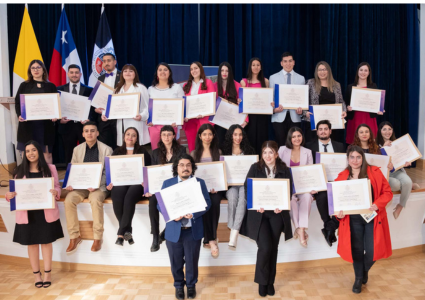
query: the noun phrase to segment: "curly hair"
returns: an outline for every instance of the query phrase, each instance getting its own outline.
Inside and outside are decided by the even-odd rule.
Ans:
[[[240,145],[240,150],[241,148],[243,154],[246,155],[251,155],[255,154],[255,150],[254,149],[250,144],[246,133],[243,128],[239,125],[235,124],[230,126],[230,127],[226,133],[225,138],[222,149],[223,151],[223,155],[232,155],[233,138],[233,134],[236,129],[240,129],[242,132],[243,137],[241,142]]]
[[[369,137],[368,141],[369,153],[372,154],[381,154],[379,147],[374,138],[373,133],[371,130],[371,128],[366,124],[360,124],[357,128],[355,134],[354,140],[352,145],[355,145],[361,147],[361,143],[358,132],[359,132],[360,128],[364,127],[368,129],[369,131]]]
[[[186,153],[182,153],[173,163],[172,168],[173,175],[174,177],[178,176],[178,172],[177,170],[180,160],[185,159],[190,160],[192,167],[192,174],[190,175],[194,176],[197,169],[197,167],[193,158],[193,157]]]

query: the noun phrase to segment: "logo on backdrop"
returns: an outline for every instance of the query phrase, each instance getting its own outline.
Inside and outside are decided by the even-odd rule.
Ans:
[[[104,54],[109,53],[111,53],[115,55],[115,52],[113,46],[111,47],[106,47],[101,49],[97,49],[93,55],[92,66],[93,73],[91,74],[95,76],[96,80],[97,79],[106,72],[102,67],[103,63],[102,59],[103,59]]]

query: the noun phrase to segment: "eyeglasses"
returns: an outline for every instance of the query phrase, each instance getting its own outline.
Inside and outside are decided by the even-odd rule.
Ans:
[[[327,72],[327,69],[318,69],[318,72]]]
[[[31,67],[31,70],[35,70],[34,71],[42,69],[43,68],[39,66],[37,67]]]

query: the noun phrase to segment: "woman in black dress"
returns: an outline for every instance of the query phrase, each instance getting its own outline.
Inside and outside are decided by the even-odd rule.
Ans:
[[[38,289],[42,287],[46,288],[51,285],[51,279],[52,251],[53,251],[52,244],[56,240],[64,237],[59,217],[59,211],[56,204],[54,209],[23,211],[16,211],[16,223],[13,241],[28,246],[28,253],[32,269],[35,276],[35,285]],[[54,181],[54,188],[49,191],[54,195],[56,200],[60,199],[61,190],[55,165],[47,164],[44,158],[42,150],[39,144],[35,141],[31,140],[25,144],[25,154],[22,163],[14,170],[14,175],[15,179],[34,178],[53,177]],[[39,262],[39,254],[40,244],[43,258],[45,274],[42,281]],[[8,192],[5,199],[8,201],[16,196],[16,192]]]
[[[47,69],[41,60],[33,60],[29,65],[27,73],[28,79],[20,85],[15,98],[15,108],[19,121],[17,136],[17,149],[21,151],[25,151],[25,144],[30,140],[36,140],[42,147],[45,159],[48,163],[52,164],[52,151],[55,138],[55,123],[58,119],[47,120],[25,121],[21,116],[21,111],[20,98],[21,94],[57,93],[57,89],[55,85],[48,81],[48,76]]]

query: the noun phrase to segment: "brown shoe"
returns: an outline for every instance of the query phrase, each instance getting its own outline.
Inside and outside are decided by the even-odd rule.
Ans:
[[[96,252],[100,250],[101,250],[101,246],[102,240],[97,240],[95,239],[91,248],[91,251]]]
[[[77,248],[82,241],[81,237],[77,237],[79,238],[71,239],[70,238],[70,242],[68,248],[66,249],[66,253],[72,253],[77,250]]]

